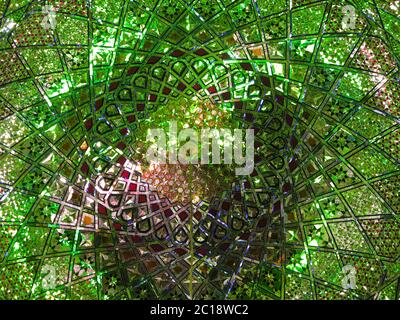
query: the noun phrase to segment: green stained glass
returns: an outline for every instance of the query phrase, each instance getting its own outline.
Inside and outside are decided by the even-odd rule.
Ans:
[[[41,1],[0,1],[0,299],[101,299],[298,299],[302,300],[365,299],[399,299],[400,209],[400,4],[397,0],[353,1],[331,0],[235,0],[145,0]],[[218,132],[249,129],[254,135],[254,167],[248,174],[238,175],[230,162],[208,163],[162,163],[149,160],[147,152],[153,142],[147,137],[153,128],[169,132],[165,153],[170,158],[174,146],[182,142],[170,132],[173,121],[178,131],[214,129]],[[214,137],[220,154],[232,138]],[[208,150],[203,156],[213,159],[214,153]],[[193,146],[203,147],[197,139]]]

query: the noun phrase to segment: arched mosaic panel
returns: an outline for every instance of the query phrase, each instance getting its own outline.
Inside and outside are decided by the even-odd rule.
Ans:
[[[319,1],[305,0],[82,0],[58,1],[0,0],[0,299],[399,299],[400,124],[400,0]],[[249,176],[236,176],[229,165],[151,165],[145,161],[148,128],[166,128],[172,119],[179,127],[206,128],[254,129],[255,167]]]

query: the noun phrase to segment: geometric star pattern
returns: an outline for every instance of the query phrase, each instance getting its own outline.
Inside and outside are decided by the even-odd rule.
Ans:
[[[400,245],[400,0],[319,1],[301,0],[90,0],[58,1],[1,0],[0,11],[0,299],[365,299],[399,299]],[[144,160],[146,130],[161,127],[173,118],[180,126],[255,129],[255,168],[249,176],[234,176],[229,167],[171,166],[151,168]],[[344,266],[354,267],[356,288],[343,288]],[[44,5],[52,8],[56,24],[43,26],[49,14],[43,11]],[[349,17],[346,6],[354,7],[354,16]],[[342,22],[351,19],[351,28]]]

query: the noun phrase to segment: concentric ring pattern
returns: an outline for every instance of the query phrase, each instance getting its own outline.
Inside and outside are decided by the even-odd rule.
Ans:
[[[301,0],[82,0],[58,1],[0,0],[0,299],[399,299],[400,125],[400,0],[319,1]],[[170,120],[177,121],[178,126],[255,129],[255,168],[249,176],[235,176],[228,166],[166,165],[155,167],[145,163],[146,130],[168,126]]]

